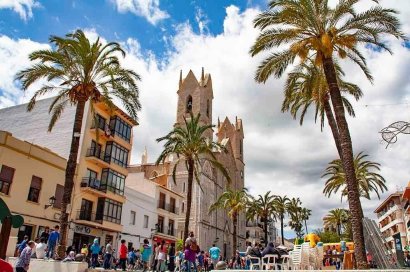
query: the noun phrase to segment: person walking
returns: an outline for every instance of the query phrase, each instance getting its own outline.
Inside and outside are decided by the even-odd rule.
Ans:
[[[168,265],[168,269],[170,272],[174,272],[175,268],[175,256],[176,252],[175,247],[175,243],[171,243],[171,244],[168,250],[168,257],[169,261]]]
[[[51,232],[48,239],[48,251],[46,255],[47,258],[52,258],[54,257],[54,253],[56,246],[58,243],[60,239],[59,227],[57,224],[54,229],[55,230]]]
[[[152,247],[149,243],[149,241],[148,239],[144,239],[144,243],[142,248],[141,257],[143,265],[143,272],[145,272],[148,268],[149,270],[149,265],[150,257],[152,254]]]
[[[216,264],[218,263],[220,256],[220,252],[221,252],[219,248],[214,244],[213,244],[211,248],[209,249],[209,253],[212,263],[212,269],[216,269]]]
[[[107,270],[111,268],[111,260],[113,252],[112,246],[110,242],[110,240],[106,245],[105,249],[104,262],[103,266],[105,270]]]
[[[135,253],[134,248],[130,248],[132,249],[128,252],[128,270],[133,270],[135,265],[136,256]]]
[[[186,268],[187,272],[191,272],[191,267],[193,264],[194,268],[194,271],[197,271],[196,258],[197,253],[199,253],[199,246],[198,246],[196,238],[194,237],[194,233],[191,231],[188,238],[186,239],[185,244],[185,249],[184,254],[185,252]]]
[[[121,239],[121,243],[119,251],[120,264],[122,269],[122,271],[126,271],[127,253],[127,248],[125,244],[127,242],[123,239],[122,241]]]
[[[157,271],[161,271],[159,272],[165,271],[165,262],[167,258],[167,250],[164,239],[163,241],[162,239],[161,245],[158,248],[158,258]]]
[[[157,243],[154,247],[154,248],[153,260],[152,271],[157,271],[158,256],[159,254],[159,243]]]
[[[29,270],[29,266],[31,258],[32,251],[35,246],[35,242],[33,241],[29,241],[27,244],[27,245],[22,251],[15,265],[16,271],[17,272],[25,272]]]
[[[98,256],[101,248],[100,247],[98,238],[95,238],[92,245],[90,249],[91,249],[91,266],[93,269],[97,266],[98,262]]]

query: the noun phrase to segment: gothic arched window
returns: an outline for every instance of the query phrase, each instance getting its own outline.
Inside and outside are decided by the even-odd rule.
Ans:
[[[192,112],[192,97],[190,94],[187,99],[186,106],[186,113],[188,113]]]
[[[206,111],[207,117],[210,117],[210,101],[208,98],[207,103],[207,107]]]

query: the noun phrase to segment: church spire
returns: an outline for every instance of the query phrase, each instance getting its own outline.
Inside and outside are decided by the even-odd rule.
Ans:
[[[180,71],[179,85],[179,89],[181,89],[182,85],[182,68]]]

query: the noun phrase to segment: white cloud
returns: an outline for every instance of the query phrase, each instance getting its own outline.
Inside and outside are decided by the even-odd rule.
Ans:
[[[32,11],[33,8],[41,6],[40,5],[40,3],[34,0],[1,0],[0,3],[0,9],[4,8],[11,9],[15,12],[17,12],[19,15],[23,20],[27,20],[33,16]]]
[[[161,10],[159,6],[160,5],[159,0],[111,0],[116,6],[117,10],[122,13],[129,12],[133,13],[139,16],[145,17],[151,24],[156,25],[160,21],[164,19],[169,18],[169,14],[165,11]]]
[[[224,32],[218,35],[196,34],[188,23],[179,25],[176,36],[169,40],[172,49],[166,52],[167,60],[159,60],[151,53],[142,52],[140,44],[134,39],[127,39],[122,43],[128,54],[123,64],[136,71],[143,77],[140,83],[142,110],[139,116],[140,125],[134,130],[134,148],[132,152],[132,162],[139,163],[144,146],[148,147],[149,161],[154,161],[162,146],[156,143],[155,139],[166,134],[172,127],[175,121],[179,72],[182,68],[184,77],[191,68],[198,77],[202,66],[212,75],[214,92],[213,117],[214,124],[218,117],[229,116],[232,121],[236,116],[243,118],[245,133],[244,149],[246,166],[246,185],[254,194],[260,194],[270,190],[275,194],[285,194],[292,197],[300,197],[304,205],[314,210],[309,229],[320,227],[322,218],[329,209],[342,206],[347,207],[346,203],[341,204],[339,195],[328,199],[322,195],[324,180],[320,178],[328,162],[335,158],[337,154],[330,131],[326,126],[322,134],[319,124],[315,124],[310,114],[302,127],[288,115],[280,112],[283,96],[282,91],[284,79],[271,79],[264,86],[253,81],[254,72],[261,59],[249,57],[248,51],[258,33],[252,26],[252,21],[259,10],[249,8],[241,12],[236,6],[230,6],[225,9],[227,13],[224,22]],[[391,43],[395,54],[391,56],[385,52],[373,52],[368,50],[364,52],[375,79],[374,85],[369,84],[355,66],[350,63],[344,64],[348,80],[361,86],[366,96],[358,102],[353,102],[357,117],[349,121],[355,152],[364,151],[370,155],[370,159],[382,163],[381,174],[386,178],[390,192],[406,185],[410,172],[408,165],[410,142],[410,136],[401,135],[397,144],[388,149],[380,142],[381,138],[378,131],[391,122],[402,119],[410,122],[410,107],[405,105],[389,106],[363,106],[368,105],[395,104],[404,102],[410,97],[410,82],[408,78],[410,67],[410,50],[403,47],[393,39]],[[0,67],[0,89],[8,90],[6,98],[9,104],[27,101],[28,97],[22,98],[18,88],[13,84],[12,77],[17,70],[28,64],[25,56],[36,46],[47,46],[25,40],[16,41],[4,36],[0,40],[0,63],[7,64]],[[373,211],[379,202],[375,200],[364,200],[363,205],[366,215],[373,217]],[[87,30],[88,35],[95,38],[98,34],[93,30]],[[401,14],[408,14],[410,7],[403,6]],[[409,29],[409,23],[404,20],[404,29]],[[407,3],[406,0],[394,0],[398,3]],[[6,103],[0,101],[0,107],[5,107]]]

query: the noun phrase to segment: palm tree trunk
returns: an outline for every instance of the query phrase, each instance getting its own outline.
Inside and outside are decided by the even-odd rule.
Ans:
[[[305,227],[306,231],[306,236],[308,234],[307,221],[308,220],[304,220]]]
[[[237,225],[238,217],[237,219],[238,215],[236,214],[234,214],[233,217],[233,237],[232,256],[235,256],[237,248]]]
[[[269,245],[268,244],[268,221],[267,223],[268,219],[269,218],[264,218],[264,232],[265,246]]]
[[[284,245],[284,216],[282,215],[280,216],[281,230],[281,237],[282,245]]]
[[[324,107],[327,119],[333,135],[336,145],[336,146],[340,159],[342,154],[341,150],[340,139],[337,124],[335,119],[328,99],[326,99],[324,103]]]
[[[344,169],[346,176],[346,180],[348,191],[348,196],[349,208],[351,212],[351,216],[353,235],[355,247],[355,256],[357,263],[357,267],[360,269],[367,269],[367,264],[362,221],[363,215],[357,181],[356,180],[353,158],[353,149],[348,125],[345,117],[344,108],[340,91],[338,86],[336,74],[333,61],[331,57],[327,58],[324,58],[323,64],[327,82],[329,87],[331,99],[336,118],[340,139],[340,143],[342,154],[342,160]]]
[[[82,99],[77,102],[74,125],[73,130],[73,134],[70,151],[69,157],[66,168],[65,176],[64,191],[61,206],[60,229],[60,238],[61,236],[60,245],[58,248],[58,254],[60,258],[63,258],[65,253],[67,241],[68,220],[67,205],[71,204],[71,199],[74,183],[74,178],[76,170],[77,165],[77,161],[79,146],[80,137],[78,136],[81,132],[82,122],[83,118],[86,99]]]
[[[195,163],[191,160],[188,160],[188,182],[187,199],[187,203],[185,220],[184,231],[184,244],[188,237],[189,227],[190,215],[191,211],[193,182],[194,164]]]

